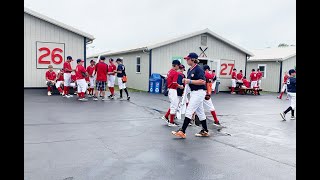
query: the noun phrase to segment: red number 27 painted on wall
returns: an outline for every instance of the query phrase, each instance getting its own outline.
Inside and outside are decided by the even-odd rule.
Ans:
[[[58,64],[62,63],[63,59],[63,58],[60,54],[56,54],[57,51],[61,53],[63,52],[63,50],[59,48],[54,48],[52,51],[51,56],[51,60],[54,64]],[[50,55],[50,49],[46,47],[42,47],[38,49],[41,53],[41,51],[46,51],[46,53],[45,53],[39,57],[38,62],[40,64],[50,64],[50,60],[45,60],[44,58]]]
[[[223,72],[228,68],[229,65],[231,67],[229,73],[230,76],[234,67],[234,64],[230,64],[224,63],[222,65],[221,63],[221,68],[222,66],[220,73],[220,75],[227,75],[227,72]]]

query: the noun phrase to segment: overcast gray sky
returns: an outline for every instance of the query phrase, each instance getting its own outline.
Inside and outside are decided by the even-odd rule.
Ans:
[[[24,0],[25,6],[40,13],[91,34],[96,38],[92,44],[93,48],[88,48],[88,54],[109,50],[114,50],[126,48],[163,39],[166,39],[195,31],[207,28],[229,40],[249,50],[252,49],[277,46],[279,43],[296,44],[296,0],[204,0],[200,1],[192,0]]]

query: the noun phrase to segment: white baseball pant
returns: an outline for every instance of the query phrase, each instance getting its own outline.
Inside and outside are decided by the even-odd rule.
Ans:
[[[236,87],[236,79],[231,79],[231,85],[232,87]]]
[[[90,88],[94,88],[95,86],[95,77],[89,77],[90,87]]]
[[[216,86],[216,82],[215,80],[212,84],[212,91],[215,91]]]
[[[170,114],[175,114],[178,108],[179,103],[179,99],[177,95],[177,90],[175,89],[169,89],[168,94],[168,95],[170,102]]]
[[[204,100],[203,104],[205,112],[208,112],[215,111],[214,105],[213,104],[211,98],[208,100]]]
[[[115,75],[108,75],[108,81],[107,86],[110,87],[114,87],[115,81]]]
[[[64,85],[68,87],[70,86],[71,80],[71,73],[64,73]]]
[[[257,87],[257,81],[251,81],[251,88],[255,87],[256,85]]]
[[[59,88],[61,85],[62,83],[63,85],[64,81],[57,81],[56,84],[56,88]]]
[[[285,92],[287,89],[287,84],[283,84],[283,86],[281,90],[281,92]]]
[[[296,106],[296,93],[288,92],[288,96],[290,101],[290,105],[292,108],[294,110]]]
[[[75,83],[70,83],[70,85],[68,86],[72,87],[76,87],[78,85]]]
[[[125,89],[126,88],[126,84],[122,82],[122,77],[118,77],[118,83],[119,89]]]
[[[204,112],[204,109],[203,104],[206,93],[204,90],[201,89],[196,91],[191,91],[190,96],[190,100],[186,110],[185,117],[192,119],[192,116],[195,111],[198,116],[200,121],[206,120],[206,116]]]
[[[77,82],[77,89],[78,93],[84,92],[82,93],[86,92],[87,88],[87,84],[85,80],[86,79],[78,79]]]

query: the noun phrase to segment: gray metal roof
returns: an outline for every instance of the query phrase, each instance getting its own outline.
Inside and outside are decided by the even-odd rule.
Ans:
[[[26,13],[30,15],[38,18],[50,23],[58,26],[62,28],[70,31],[80,35],[87,38],[89,42],[90,41],[93,41],[95,38],[91,35],[89,34],[72,27],[63,23],[57,21],[53,19],[39,13],[25,7],[24,8],[24,13]]]
[[[119,50],[115,51],[111,51],[107,53],[101,53],[90,56],[91,57],[96,57],[99,55],[112,55],[121,54],[125,53],[138,51],[143,50],[149,50],[153,49],[170,44],[176,42],[189,38],[206,33],[220,40],[233,47],[250,56],[253,56],[253,53],[245,49],[226,39],[206,28],[202,30],[191,33],[173,38],[169,39],[170,40],[161,41],[161,42],[143,46],[127,49]]]
[[[269,48],[252,50],[252,51],[254,54],[254,56],[249,58],[248,61],[283,61],[292,57],[296,56],[296,46],[290,46],[288,47],[283,47]]]

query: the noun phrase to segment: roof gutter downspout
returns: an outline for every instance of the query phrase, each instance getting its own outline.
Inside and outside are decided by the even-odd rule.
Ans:
[[[279,94],[281,90],[282,78],[282,61],[280,61],[280,72],[279,83],[279,87],[278,92]],[[279,61],[278,60],[278,62],[279,62]]]
[[[86,46],[87,42],[86,41],[86,37],[84,37],[84,66],[86,69]]]
[[[246,55],[245,67],[245,71],[244,74],[246,75],[247,66],[247,62],[249,58],[247,54]]]

